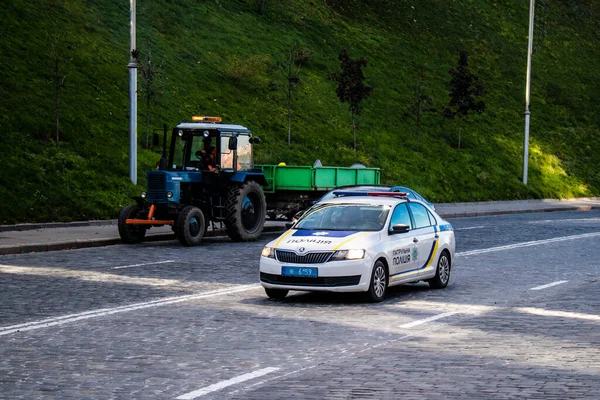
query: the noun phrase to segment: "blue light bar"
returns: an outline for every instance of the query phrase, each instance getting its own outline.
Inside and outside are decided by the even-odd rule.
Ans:
[[[364,196],[383,197],[387,197],[404,198],[408,197],[406,192],[377,192],[355,191],[334,191],[333,194],[338,197],[351,196]]]

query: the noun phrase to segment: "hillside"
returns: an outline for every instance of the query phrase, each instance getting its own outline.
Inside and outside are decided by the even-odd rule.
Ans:
[[[290,0],[282,2],[266,0],[264,14],[258,14],[256,0],[138,0],[138,47],[144,60],[150,45],[153,65],[160,69],[155,81],[159,90],[150,110],[151,130],[189,120],[192,115],[219,115],[227,122],[244,124],[264,140],[256,149],[256,161],[264,163],[311,164],[318,158],[326,165],[349,165],[355,162],[382,168],[383,182],[411,186],[434,202],[600,195],[600,47],[600,4],[591,0],[538,0],[532,84],[529,186],[521,184],[524,94],[529,1],[508,2],[457,0]],[[0,223],[116,217],[118,210],[143,189],[145,171],[157,162],[159,153],[145,149],[145,93],[140,86],[138,125],[138,187],[131,184],[128,177],[128,104],[129,2],[112,0],[53,0],[46,2],[7,0],[0,5],[0,161],[3,169],[0,175]],[[340,69],[338,54],[346,47],[353,57],[368,59],[364,74],[373,91],[360,114],[357,151],[353,151],[349,107],[338,100],[329,74]],[[461,50],[469,53],[469,66],[484,86],[486,111],[461,123],[441,115],[449,100],[449,70],[455,67]],[[285,77],[280,69],[294,43],[309,56],[300,68],[300,81],[293,104],[291,145],[287,145],[287,109],[282,88]],[[433,111],[422,114],[418,144],[414,116],[409,112],[416,100],[420,73],[423,77],[421,90],[431,98]],[[61,89],[60,134],[56,145],[54,73],[58,64],[65,85]]]

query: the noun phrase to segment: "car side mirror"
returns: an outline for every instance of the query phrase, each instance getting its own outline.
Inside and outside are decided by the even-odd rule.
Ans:
[[[285,227],[287,230],[291,229],[291,228],[293,225],[293,223],[288,223],[290,222],[286,223],[285,222]]]
[[[396,224],[392,226],[392,232],[395,233],[405,233],[409,231],[410,229],[411,228],[407,225],[405,224]]]
[[[230,138],[228,144],[228,149],[234,151],[237,149],[237,144],[238,140],[237,137],[233,136],[231,137]]]
[[[259,137],[255,137],[250,139],[250,143],[256,144],[260,143],[261,139]]]

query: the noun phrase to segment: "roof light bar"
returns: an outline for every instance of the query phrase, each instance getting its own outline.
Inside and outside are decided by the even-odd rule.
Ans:
[[[195,122],[207,122],[220,123],[222,120],[222,118],[220,117],[204,116],[192,116],[192,121]]]
[[[371,192],[349,191],[334,191],[333,194],[338,197],[349,196],[366,196],[383,197],[387,197],[406,198],[407,194],[406,192]]]

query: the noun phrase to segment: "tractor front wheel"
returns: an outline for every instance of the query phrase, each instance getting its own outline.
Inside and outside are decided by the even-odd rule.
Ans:
[[[180,212],[175,223],[175,234],[180,243],[185,246],[194,246],[200,244],[205,232],[206,225],[203,213],[198,207],[191,206],[187,206]]]
[[[230,238],[235,241],[252,241],[257,239],[262,232],[264,226],[266,215],[266,201],[264,193],[261,187],[257,182],[250,181],[242,185],[233,186],[227,191],[226,198],[226,217],[225,224],[227,233]]]
[[[118,229],[122,242],[130,244],[139,243],[143,241],[146,231],[146,227],[140,225],[126,224],[127,219],[137,219],[142,210],[138,205],[128,205],[121,210],[118,220]]]

